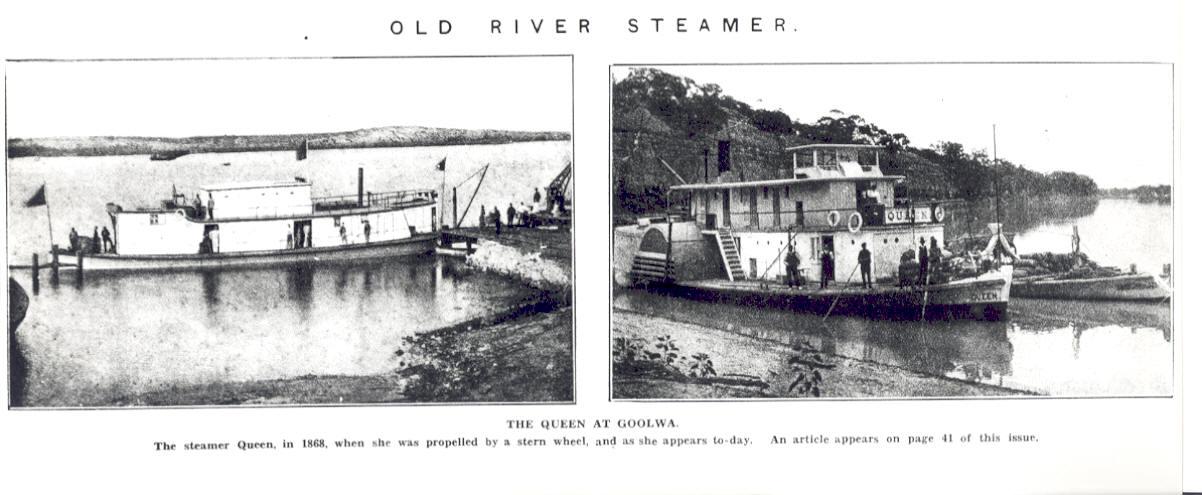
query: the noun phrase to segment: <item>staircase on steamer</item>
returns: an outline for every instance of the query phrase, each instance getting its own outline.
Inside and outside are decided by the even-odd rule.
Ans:
[[[747,279],[741,266],[738,249],[733,236],[729,228],[721,228],[717,230],[717,241],[722,252],[723,264],[728,280],[732,281],[743,280]]]

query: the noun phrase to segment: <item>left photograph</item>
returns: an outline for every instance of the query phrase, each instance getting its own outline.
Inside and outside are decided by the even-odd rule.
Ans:
[[[10,61],[5,72],[9,408],[80,408],[574,402],[573,233],[573,59],[569,56],[489,57]]]

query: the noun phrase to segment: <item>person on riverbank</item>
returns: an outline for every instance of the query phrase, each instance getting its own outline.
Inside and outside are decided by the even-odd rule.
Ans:
[[[109,253],[107,252],[112,252],[114,246],[113,246],[111,234],[107,227],[107,226],[101,228],[102,252]]]
[[[502,226],[501,215],[499,208],[495,207],[492,216],[495,227],[495,237],[499,238],[501,231]]]
[[[828,284],[834,277],[834,260],[830,249],[824,247],[821,257],[821,279],[820,288],[825,290],[828,286]]]
[[[540,202],[542,198],[538,187],[534,188],[533,202],[536,207]]]
[[[480,212],[479,217],[478,228],[481,233],[485,232],[487,227],[487,222],[486,224],[487,217],[484,205],[480,205]]]
[[[866,248],[866,243],[862,243],[858,256],[858,262],[860,269],[862,281],[862,288],[872,289],[871,272],[872,256],[870,251]]]
[[[513,224],[517,213],[514,206],[511,202],[508,207],[506,212],[507,220],[507,227],[511,229],[513,228]]]
[[[926,246],[925,238],[919,238],[918,257],[918,277],[916,281],[916,285],[925,285],[927,282],[929,262],[929,257],[928,250]]]
[[[788,251],[785,258],[787,283],[789,288],[800,287],[800,276],[799,271],[800,259],[796,252],[792,243],[790,243],[788,247]]]

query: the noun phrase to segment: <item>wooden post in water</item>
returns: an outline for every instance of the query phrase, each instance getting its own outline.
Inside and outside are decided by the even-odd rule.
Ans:
[[[452,218],[453,228],[458,228],[458,220],[457,195],[457,187],[452,188],[452,211],[453,213]]]
[[[39,283],[40,275],[39,258],[37,253],[32,253],[32,266],[31,270],[32,286],[33,291],[35,294],[38,293],[40,284]]]
[[[57,284],[59,280],[59,260],[58,245],[52,245],[51,275],[51,284]]]
[[[77,250],[76,255],[76,280],[77,284],[82,283],[84,275],[83,268],[83,250]]]

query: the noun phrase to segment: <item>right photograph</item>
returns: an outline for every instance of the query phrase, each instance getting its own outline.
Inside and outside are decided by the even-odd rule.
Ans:
[[[612,292],[610,393],[613,400],[747,400],[754,399],[1044,397],[1168,397],[1174,392],[1174,353],[1172,319],[1174,116],[1173,65],[1117,63],[925,63],[917,64],[611,65]]]

